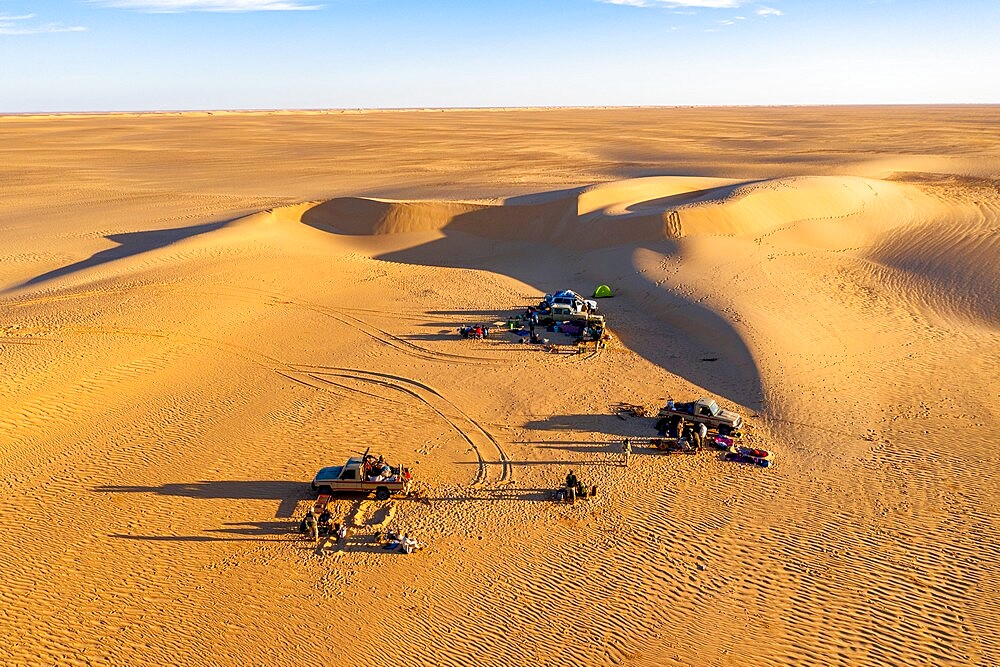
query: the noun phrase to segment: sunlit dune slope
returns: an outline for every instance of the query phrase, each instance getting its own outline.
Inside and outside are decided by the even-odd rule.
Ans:
[[[534,241],[581,251],[709,236],[732,237],[731,244],[749,240],[759,247],[767,237],[780,234],[782,244],[849,253],[888,269],[882,279],[929,309],[996,323],[998,294],[994,260],[1000,250],[996,227],[996,208],[992,203],[942,202],[907,184],[854,177],[802,177],[744,182],[682,177],[648,177],[490,202],[410,201],[346,198],[273,209],[271,219],[305,223],[319,229],[343,235],[384,235],[414,232],[461,232],[500,241]],[[748,250],[727,248],[725,252],[738,256]]]
[[[353,235],[376,235],[449,229],[500,240],[543,241],[578,249],[591,249],[619,244],[648,242],[700,235],[738,236],[771,233],[794,223],[812,236],[807,242],[822,245],[822,232],[845,233],[862,231],[821,224],[861,215],[881,203],[883,211],[892,204],[902,209],[864,230],[869,236],[899,219],[911,219],[914,191],[896,183],[853,177],[803,177],[749,181],[687,177],[648,177],[600,184],[577,189],[521,196],[499,201],[402,201],[351,197],[275,209],[276,218],[295,219],[334,233]]]

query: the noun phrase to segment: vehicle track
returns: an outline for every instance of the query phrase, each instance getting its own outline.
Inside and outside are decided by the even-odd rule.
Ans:
[[[503,364],[503,360],[489,357],[440,352],[428,349],[378,327],[341,309],[325,306],[306,300],[291,298],[286,295],[256,288],[236,287],[227,287],[228,290],[267,297],[275,305],[287,304],[317,313],[335,320],[379,342],[411,356],[432,361],[482,365]],[[228,296],[223,290],[203,291],[209,294]],[[395,316],[389,312],[383,314]]]
[[[488,480],[487,462],[483,456],[483,449],[496,449],[501,470],[498,483],[506,484],[513,481],[512,467],[509,458],[497,440],[478,422],[466,414],[456,405],[432,387],[416,380],[397,375],[357,369],[308,365],[293,365],[292,370],[308,375],[314,380],[351,389],[326,378],[337,377],[379,385],[410,395],[426,405],[448,423],[476,452],[479,469],[473,484],[482,484]]]
[[[393,401],[385,396],[370,392],[330,379],[336,377],[382,386],[411,396],[427,406],[451,426],[477,453],[478,470],[472,484],[479,485],[488,481],[487,462],[482,455],[483,449],[496,448],[501,466],[500,484],[512,481],[512,469],[508,458],[497,440],[482,426],[434,389],[420,382],[400,376],[355,369],[302,365],[289,365],[273,357],[259,353],[245,347],[200,336],[136,329],[71,326],[57,328],[60,333],[82,335],[119,335],[171,339],[215,348],[243,358],[257,366],[270,371],[313,390],[328,391],[332,388],[361,393],[381,401]]]

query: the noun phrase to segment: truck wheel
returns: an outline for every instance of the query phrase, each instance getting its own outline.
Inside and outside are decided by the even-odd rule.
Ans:
[[[375,498],[381,501],[388,500],[391,494],[387,487],[378,487],[375,492]]]
[[[312,492],[315,493],[319,490],[317,486],[313,481],[310,485],[311,487]]]
[[[723,436],[730,436],[732,433],[732,427],[725,425],[720,425],[718,428],[718,433]]]

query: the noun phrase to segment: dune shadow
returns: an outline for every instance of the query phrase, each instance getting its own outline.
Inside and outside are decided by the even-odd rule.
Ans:
[[[449,201],[393,201],[348,197],[333,199],[310,208],[301,215],[302,223],[331,234],[372,236],[412,232],[433,232],[436,238],[373,256],[377,260],[421,266],[492,271],[538,288],[539,294],[571,287],[588,295],[598,284],[612,284],[617,298],[602,302],[601,310],[608,318],[608,329],[627,347],[652,363],[715,394],[756,411],[763,405],[762,381],[756,363],[739,331],[724,317],[696,299],[673,291],[635,269],[637,250],[682,260],[682,222],[673,206],[699,199],[726,197],[736,188],[755,182],[745,180],[734,184],[655,198],[632,204],[624,216],[606,215],[597,210],[580,214],[581,197],[588,187],[577,187],[512,197],[499,204]],[[429,311],[428,315],[505,319],[531,303],[523,303],[513,310]],[[719,364],[701,363],[705,358],[719,359]]]
[[[259,500],[275,500],[279,503],[275,518],[291,518],[299,502],[310,498],[308,485],[298,481],[275,481],[271,480],[253,481],[218,480],[220,481],[201,481],[189,483],[172,483],[159,486],[131,486],[107,485],[95,487],[91,491],[98,493],[133,493],[206,499]]]
[[[227,220],[184,227],[107,235],[103,238],[114,242],[119,245],[95,253],[88,258],[41,274],[10,288],[6,291],[37,285],[48,281],[111,262],[165,247],[182,240],[219,229],[232,221]]]
[[[620,452],[620,440],[609,441],[611,442],[597,441],[590,442],[586,441],[581,441],[575,446],[559,445],[547,443],[543,441],[537,441],[537,449],[556,449],[569,452],[588,454],[599,453],[616,453]]]
[[[504,254],[496,251],[499,242],[444,228],[444,237],[405,249],[377,255],[380,260],[424,266],[485,270],[508,276],[527,284],[544,286],[539,293],[573,286],[587,295],[599,284],[614,283],[617,297],[600,301],[601,313],[607,317],[609,330],[627,347],[652,363],[717,395],[759,412],[763,405],[763,389],[759,370],[744,340],[725,318],[701,303],[664,289],[636,272],[628,263],[635,248],[643,248],[668,256],[677,252],[676,244],[668,239],[655,244],[637,244],[628,248],[574,252],[552,246],[543,249],[521,246],[512,250],[522,253],[518,262],[505,261]],[[516,314],[530,303],[525,303],[510,311],[496,311],[497,319]],[[552,260],[553,255],[566,257],[570,264],[564,268]],[[718,359],[716,363],[703,363],[706,358]],[[460,311],[445,311],[440,314],[460,314]],[[636,294],[635,300],[629,297],[628,291]],[[590,254],[597,260],[591,266]]]

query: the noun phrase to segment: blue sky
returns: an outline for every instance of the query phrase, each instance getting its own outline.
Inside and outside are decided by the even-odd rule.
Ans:
[[[1000,103],[1000,0],[588,0],[425,1],[409,0],[0,0],[0,112],[204,109],[335,108],[596,105],[864,104],[872,103]]]

